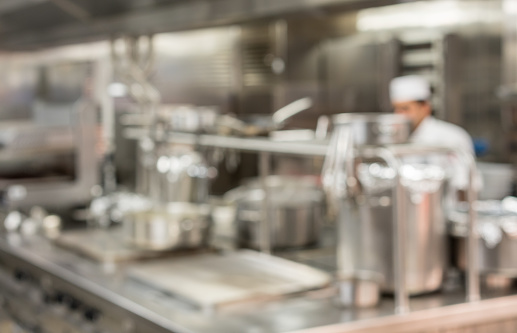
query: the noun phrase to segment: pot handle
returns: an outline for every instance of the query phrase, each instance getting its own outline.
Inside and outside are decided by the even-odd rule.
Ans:
[[[282,123],[289,118],[295,115],[312,107],[313,103],[311,97],[304,97],[306,98],[299,99],[283,107],[275,112],[272,116],[273,123],[277,126]]]

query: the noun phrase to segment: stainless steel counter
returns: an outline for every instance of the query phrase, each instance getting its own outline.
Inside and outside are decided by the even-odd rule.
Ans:
[[[499,321],[510,327],[506,320],[517,317],[517,296],[494,298],[486,294],[483,301],[467,304],[463,303],[464,293],[460,291],[412,298],[410,315],[393,316],[393,300],[386,297],[378,308],[356,311],[341,309],[334,304],[328,289],[265,303],[247,304],[213,313],[205,313],[167,294],[128,277],[126,272],[131,263],[119,264],[97,263],[58,247],[40,237],[25,237],[15,234],[0,237],[0,293],[3,306],[17,311],[20,316],[30,308],[24,301],[45,309],[36,317],[43,321],[51,317],[67,318],[68,324],[78,327],[77,332],[132,332],[223,333],[300,332],[308,333],[359,332],[437,332],[452,327],[459,327]],[[33,326],[36,319],[26,316]],[[63,328],[52,333],[65,332]]]

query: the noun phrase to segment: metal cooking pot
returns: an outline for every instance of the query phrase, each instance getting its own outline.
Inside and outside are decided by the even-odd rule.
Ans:
[[[317,243],[324,214],[324,197],[323,192],[317,185],[313,178],[273,176],[266,179],[269,194],[271,195],[269,215],[272,219],[270,236],[272,248],[285,248],[304,247]],[[259,248],[260,230],[260,224],[262,220],[262,200],[264,200],[264,191],[260,188],[259,181],[250,181],[246,185],[228,192],[225,198],[237,204],[235,222],[240,246],[255,248]]]
[[[501,201],[480,201],[476,202],[476,208],[478,220],[479,249],[479,266],[481,273],[485,275],[490,274],[500,275],[506,277],[517,278],[517,257],[513,254],[517,252],[517,213],[505,210]],[[455,263],[460,269],[464,270],[466,266],[465,245],[465,241],[467,233],[467,228],[468,212],[464,206],[453,211],[449,215],[449,219],[450,225],[449,232],[453,239],[455,254]]]
[[[375,272],[383,276],[381,291],[390,293],[394,291],[393,239],[393,191],[395,171],[382,163],[365,161],[357,165],[357,177],[360,191],[353,199],[345,198],[341,202],[339,222],[342,227],[340,231],[340,244],[338,256],[348,271],[366,271]],[[404,194],[397,200],[405,200],[407,223],[405,245],[407,249],[406,276],[407,291],[413,295],[435,291],[441,287],[448,260],[446,219],[443,210],[447,189],[447,180],[444,170],[437,166],[418,164],[407,164],[402,166],[400,173]]]
[[[408,142],[412,129],[411,121],[406,117],[402,115],[383,113],[343,113],[332,116],[333,127],[346,125],[351,126],[353,134],[354,144],[359,145],[379,145],[405,143]]]
[[[152,174],[152,180],[150,190],[150,194],[153,199],[160,202],[176,202],[207,203],[210,181],[217,175],[217,170],[209,166],[201,153],[195,151],[193,147],[187,146],[164,143],[159,145],[155,150],[155,167]]]
[[[209,236],[212,223],[211,216],[211,211],[209,205],[197,205],[186,203],[169,203],[169,204],[158,206],[145,210],[128,212],[124,217],[123,226],[124,235],[127,242],[133,245],[146,250],[169,250],[202,248],[208,244]]]

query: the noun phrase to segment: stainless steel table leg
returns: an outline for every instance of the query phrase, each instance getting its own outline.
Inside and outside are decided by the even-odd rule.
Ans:
[[[394,277],[395,309],[395,313],[400,314],[404,314],[409,312],[409,294],[406,282],[406,248],[407,234],[406,230],[407,226],[406,208],[404,199],[405,191],[400,179],[400,161],[395,154],[388,149],[379,149],[377,152],[378,156],[384,159],[390,168],[395,169],[395,176],[396,186],[393,191],[393,236],[394,240],[393,251]]]
[[[395,203],[393,211],[394,231],[394,256],[395,290],[395,313],[400,314],[409,313],[409,298],[408,289],[406,283],[406,259],[407,223],[405,203],[404,199],[405,191],[400,179],[400,175],[397,169],[397,176],[396,195],[394,195]]]
[[[475,161],[470,158],[469,169],[469,186],[467,196],[469,207],[468,232],[466,245],[467,261],[468,265],[467,270],[467,300],[472,302],[480,300],[480,283],[479,278],[478,255],[478,246],[477,218],[474,204],[477,199],[477,195],[475,187],[476,169]]]
[[[264,193],[264,197],[262,203],[260,229],[259,227],[260,236],[259,234],[260,251],[266,254],[271,254],[272,250],[271,229],[271,218],[270,216],[271,198],[267,184],[267,178],[270,174],[270,154],[266,152],[262,152],[259,156],[259,170],[262,188]]]

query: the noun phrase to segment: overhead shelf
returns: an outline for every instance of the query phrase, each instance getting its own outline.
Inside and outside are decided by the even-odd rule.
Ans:
[[[186,133],[169,133],[167,136],[167,141],[177,143],[189,144],[210,147],[232,149],[249,152],[259,152],[294,155],[309,156],[325,156],[327,151],[328,141],[307,141],[289,142],[275,141],[265,137],[256,137],[252,138],[240,137],[234,137],[215,135],[201,135]],[[132,128],[127,128],[124,133],[126,138],[135,139],[141,138],[147,134],[146,129]]]

